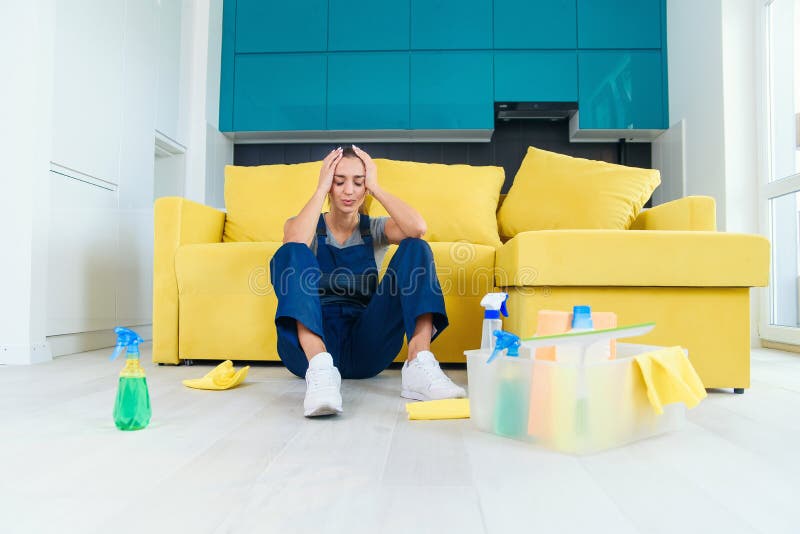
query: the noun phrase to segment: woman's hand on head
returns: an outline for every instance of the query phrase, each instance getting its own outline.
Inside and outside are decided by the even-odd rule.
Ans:
[[[370,193],[374,193],[378,188],[377,166],[370,156],[365,151],[352,144],[352,148],[364,164],[365,170],[365,186]]]
[[[326,193],[330,191],[336,166],[342,157],[342,148],[340,146],[329,153],[323,160],[320,172],[318,186],[318,191]]]

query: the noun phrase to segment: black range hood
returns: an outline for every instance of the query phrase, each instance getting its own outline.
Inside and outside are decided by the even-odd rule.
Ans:
[[[577,102],[495,102],[495,116],[497,120],[550,120],[554,121],[563,120],[568,120],[574,115],[578,108]]]

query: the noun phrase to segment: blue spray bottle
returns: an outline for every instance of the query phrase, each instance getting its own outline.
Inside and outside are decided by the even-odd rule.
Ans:
[[[138,344],[144,341],[134,330],[116,326],[117,344],[110,358],[113,362],[124,350],[126,354],[126,364],[120,374],[117,395],[113,413],[115,424],[120,430],[138,430],[144,428],[149,424],[151,417],[151,405],[144,370],[140,365]]]
[[[521,341],[519,337],[511,333],[500,330],[494,330],[493,334],[497,339],[494,345],[494,349],[486,363],[491,363],[502,351],[507,349],[507,356],[514,357],[519,357],[519,352],[518,351],[521,344]]]
[[[527,381],[524,375],[527,368],[519,364],[519,349],[521,342],[519,337],[511,333],[498,330],[494,330],[493,335],[497,338],[495,348],[486,363],[491,363],[504,349],[508,358],[499,360],[495,365],[500,365],[497,373],[498,381],[494,420],[494,429],[495,433],[509,437],[523,437],[527,435],[528,419],[528,410]]]

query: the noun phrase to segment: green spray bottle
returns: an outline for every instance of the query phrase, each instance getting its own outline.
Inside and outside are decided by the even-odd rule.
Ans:
[[[132,330],[117,326],[114,331],[117,335],[117,344],[110,358],[113,362],[124,350],[126,354],[126,364],[120,374],[117,395],[113,413],[115,425],[121,430],[138,430],[144,428],[149,424],[151,417],[151,405],[144,370],[140,365],[138,344],[144,341],[137,333]]]

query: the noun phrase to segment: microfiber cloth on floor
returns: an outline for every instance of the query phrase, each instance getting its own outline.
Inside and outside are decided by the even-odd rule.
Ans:
[[[225,390],[235,387],[243,382],[249,370],[249,366],[246,366],[237,371],[233,367],[232,361],[227,360],[216,367],[202,378],[183,380],[183,384],[188,387],[197,389],[214,390]]]
[[[469,398],[461,398],[407,403],[406,408],[410,420],[424,420],[455,419],[470,418]]]
[[[648,398],[656,413],[662,414],[664,405],[676,402],[683,402],[687,408],[694,408],[706,395],[703,383],[681,347],[675,346],[635,356],[635,361],[640,370],[646,386]]]

